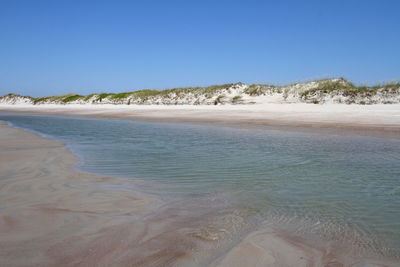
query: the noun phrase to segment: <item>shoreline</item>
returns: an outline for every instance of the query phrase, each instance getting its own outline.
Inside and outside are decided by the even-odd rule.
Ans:
[[[76,105],[46,105],[34,106],[0,105],[0,111],[25,114],[38,114],[72,116],[145,120],[161,122],[174,122],[212,124],[238,127],[269,127],[273,129],[289,131],[312,132],[345,135],[352,135],[400,139],[400,105],[352,105],[328,104],[324,105],[304,104],[272,104],[268,105],[193,106],[184,105],[180,106],[141,106],[93,105],[88,106]]]
[[[11,126],[0,120],[0,236],[0,261],[7,266],[74,266],[78,265],[89,266],[198,266],[209,265],[231,245],[226,233],[217,227],[233,212],[220,204],[221,200],[214,196],[191,199],[166,201],[162,196],[144,193],[140,188],[141,184],[122,179],[83,172],[76,170],[77,157],[61,142],[24,129]],[[227,231],[231,231],[234,225],[225,225]],[[215,209],[210,209],[210,205],[216,205]]]
[[[350,262],[360,264],[376,264],[376,266],[396,266],[395,263],[379,263],[374,260],[356,259],[328,243],[322,244],[267,227],[261,229],[251,229],[246,236],[230,244],[224,231],[230,232],[229,225],[219,225],[225,218],[209,209],[209,205],[218,205],[219,201],[213,196],[213,202],[206,198],[174,203],[164,203],[135,189],[126,189],[124,181],[111,177],[106,177],[79,172],[74,169],[76,158],[62,143],[0,122],[0,176],[5,178],[0,181],[0,233],[3,237],[0,241],[0,259],[9,265],[28,266],[34,263],[43,266],[69,266],[78,264],[83,265],[156,266],[175,265],[196,266],[200,265],[219,266],[240,266],[236,263],[267,266],[325,266],[329,264],[345,265]],[[233,213],[227,212],[224,216],[231,217]],[[224,227],[222,232],[219,227]]]
[[[68,265],[79,259],[67,258],[69,253],[77,256],[78,250],[84,248],[84,243],[90,240],[89,235],[115,224],[123,224],[125,216],[140,216],[157,209],[161,204],[159,200],[138,191],[130,192],[121,188],[122,182],[116,178],[96,175],[76,171],[74,167],[77,162],[77,157],[66,148],[64,143],[17,128],[8,125],[0,120],[0,175],[2,179],[0,185],[0,231],[2,238],[0,242],[0,259],[8,265],[28,266],[34,263],[45,266]],[[112,221],[106,217],[114,214]],[[88,262],[94,259],[86,255]],[[108,187],[107,191],[100,189],[104,186]]]

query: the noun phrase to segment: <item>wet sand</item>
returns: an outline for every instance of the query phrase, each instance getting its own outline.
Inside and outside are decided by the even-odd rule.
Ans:
[[[189,122],[215,124],[226,124],[243,126],[261,126],[276,127],[280,129],[291,131],[313,132],[367,136],[400,139],[400,105],[396,104],[390,105],[355,105],[333,104],[320,105],[308,104],[269,104],[267,105],[235,105],[213,106],[198,106],[188,105],[176,106],[156,105],[152,106],[140,105],[42,105],[35,106],[29,105],[0,105],[0,111],[34,114],[49,114],[69,116],[81,116],[115,118],[162,121]]]
[[[235,222],[241,219],[223,204],[223,200],[210,196],[201,197],[191,200],[167,200],[141,192],[138,186],[127,180],[93,175],[74,170],[77,160],[62,143],[16,128],[11,127],[0,120],[0,266],[201,266],[208,265],[225,251],[228,245],[227,233],[233,232]]]
[[[378,266],[399,266],[394,263],[379,264],[371,259],[358,259],[349,254],[345,247],[315,241],[295,236],[277,229],[267,228],[258,231],[246,230],[249,234],[246,238],[231,238],[238,228],[243,227],[240,214],[221,203],[224,199],[219,199],[214,196],[182,201],[168,201],[143,193],[133,184],[121,179],[97,176],[77,171],[73,169],[77,162],[75,156],[69,152],[62,143],[19,129],[11,127],[0,121],[0,266],[207,266],[368,266],[363,264],[374,264]]]
[[[195,240],[188,235],[201,227],[199,219],[184,215],[184,210],[153,197],[134,190],[126,181],[74,171],[73,167],[76,163],[76,158],[59,142],[17,129],[0,122],[0,266],[143,266],[162,266],[192,258],[188,252],[195,246]],[[199,216],[205,215],[200,212]]]

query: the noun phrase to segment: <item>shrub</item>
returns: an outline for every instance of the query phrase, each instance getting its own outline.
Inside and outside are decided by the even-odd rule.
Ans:
[[[214,105],[221,104],[222,104],[222,99],[226,97],[224,95],[220,95],[215,99],[214,104]]]
[[[242,96],[238,95],[236,97],[235,95],[232,99],[232,103],[237,103],[242,101]]]
[[[84,98],[83,97],[82,95],[72,95],[68,96],[62,99],[62,102],[66,103],[74,101],[80,99]]]

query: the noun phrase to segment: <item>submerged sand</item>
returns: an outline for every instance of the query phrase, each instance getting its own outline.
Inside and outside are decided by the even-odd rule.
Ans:
[[[73,170],[77,162],[75,156],[68,151],[62,143],[19,129],[0,123],[0,266],[206,266],[375,266],[396,266],[396,263],[378,263],[369,259],[357,259],[343,248],[298,237],[276,229],[266,228],[256,231],[250,231],[247,237],[229,238],[237,225],[231,222],[240,222],[240,217],[224,206],[219,207],[220,200],[206,198],[182,201],[169,201],[141,192],[140,188],[128,181],[115,178],[92,175]]]

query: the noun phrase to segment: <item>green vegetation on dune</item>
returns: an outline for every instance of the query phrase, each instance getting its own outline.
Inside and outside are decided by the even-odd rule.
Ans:
[[[47,103],[47,102],[62,103],[66,103],[74,101],[79,99],[83,99],[84,97],[85,96],[74,94],[68,94],[66,95],[52,96],[36,98],[33,99],[34,104]]]
[[[70,95],[72,96],[68,96],[62,99],[62,102],[66,103],[74,101],[79,99],[83,99],[85,97],[81,95]]]
[[[400,90],[400,83],[396,83],[379,86],[374,86],[370,87],[364,86],[356,86],[352,83],[345,80],[342,78],[335,81],[330,80],[322,81],[318,87],[307,90],[301,93],[300,96],[302,99],[306,100],[307,98],[316,94],[324,94],[339,93],[344,96],[371,95],[375,95],[378,91],[391,92],[395,92]]]
[[[35,105],[36,103],[49,102],[56,102],[61,101],[62,98],[67,97],[64,95],[60,96],[52,96],[36,98],[34,100]]]
[[[214,104],[214,105],[221,104],[223,103],[223,99],[225,99],[225,96],[224,95],[220,95],[215,99]]]
[[[160,95],[164,95],[173,94],[180,95],[190,93],[197,95],[204,94],[204,95],[208,94],[212,94],[220,90],[228,88],[236,84],[223,84],[221,85],[216,85],[204,87],[192,87],[176,88],[159,91],[158,91]]]
[[[130,92],[127,92],[123,93],[117,93],[110,96],[111,99],[122,99],[127,97],[132,93]]]
[[[242,96],[238,95],[236,97],[235,95],[232,99],[232,103],[237,104],[241,102],[242,100]]]
[[[146,89],[145,90],[141,90],[132,92],[130,94],[134,97],[139,97],[143,98],[143,97],[147,98],[145,97],[155,96],[160,94],[160,91],[156,90],[152,90]]]
[[[50,98],[48,97],[43,97],[39,98],[34,98],[33,103],[36,104],[43,102],[44,102]]]
[[[87,101],[91,98],[97,94],[90,94],[84,97],[84,101]]]
[[[112,93],[102,93],[98,95],[97,96],[96,100],[101,102],[102,100],[109,97],[113,95]]]
[[[266,94],[267,92],[274,93],[282,93],[282,91],[281,87],[262,84],[250,84],[244,91],[245,93],[251,96],[258,96]]]
[[[304,91],[300,93],[300,97],[303,101],[307,102],[311,102],[317,104],[321,102],[325,96],[341,96],[345,97],[345,103],[350,104],[354,103],[363,104],[372,104],[377,102],[371,98],[378,94],[383,95],[400,94],[400,83],[395,83],[383,85],[369,86],[357,86],[352,83],[341,78],[336,80],[330,80],[322,81],[317,87],[310,89]]]

